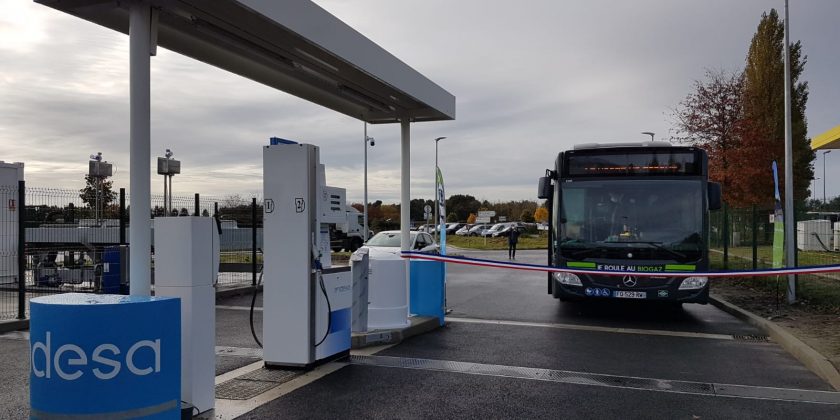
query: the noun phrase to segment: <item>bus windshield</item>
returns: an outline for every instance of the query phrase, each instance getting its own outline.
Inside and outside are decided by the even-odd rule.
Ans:
[[[579,260],[583,255],[594,256],[592,252],[581,253],[582,250],[602,251],[620,249],[622,253],[635,248],[646,251],[642,253],[652,259],[675,259],[684,261],[700,259],[702,252],[704,204],[702,197],[702,182],[696,179],[684,180],[653,180],[588,179],[561,182],[561,200],[559,219],[558,244],[562,255]]]

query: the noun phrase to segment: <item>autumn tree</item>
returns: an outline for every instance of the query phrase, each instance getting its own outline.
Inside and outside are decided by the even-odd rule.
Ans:
[[[694,82],[693,91],[682,100],[676,110],[672,113],[677,130],[677,134],[671,138],[678,142],[690,144],[705,149],[709,157],[709,179],[722,183],[725,200],[730,202],[739,195],[732,187],[732,178],[739,175],[738,171],[732,171],[733,155],[739,153],[740,141],[740,129],[743,119],[743,109],[742,98],[744,79],[742,71],[729,73],[722,70],[706,70],[705,80]]]
[[[770,170],[772,161],[776,160],[780,167],[784,167],[785,131],[784,114],[784,25],[774,8],[768,13],[764,13],[749,47],[744,74],[743,101],[744,122],[741,131],[741,146],[733,161],[738,175],[733,181],[735,190],[740,194],[734,201],[739,204],[768,204],[773,202],[773,182]],[[790,60],[793,167],[793,188],[794,200],[803,201],[809,196],[808,188],[813,176],[812,162],[816,154],[810,147],[810,141],[807,137],[807,125],[805,111],[808,94],[808,83],[800,80],[807,58],[803,55],[801,43],[797,41],[789,46]],[[784,171],[779,171],[780,185],[784,185]]]
[[[535,210],[534,215],[534,220],[535,220],[540,223],[544,223],[547,222],[548,218],[548,212],[546,208],[542,206],[540,206]]]
[[[474,213],[470,213],[467,219],[467,223],[470,224],[475,224],[477,217],[478,216]]]

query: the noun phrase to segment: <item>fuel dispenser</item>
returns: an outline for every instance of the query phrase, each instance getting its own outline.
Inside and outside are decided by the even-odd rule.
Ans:
[[[345,189],[326,186],[324,165],[320,164],[319,147],[276,138],[271,138],[271,144],[263,149],[264,184],[263,351],[265,364],[269,367],[294,367],[305,368],[348,355],[351,342],[351,312],[353,296],[352,278],[349,267],[331,267],[329,225],[345,221]]]

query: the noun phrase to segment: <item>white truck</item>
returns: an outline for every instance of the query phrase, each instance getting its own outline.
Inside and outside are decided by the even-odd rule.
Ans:
[[[331,226],[330,231],[331,247],[334,252],[338,252],[342,250],[352,252],[360,248],[365,241],[364,236],[364,225],[363,214],[356,209],[350,206],[345,206],[346,223],[338,223]],[[369,229],[368,234],[368,239],[374,234]]]

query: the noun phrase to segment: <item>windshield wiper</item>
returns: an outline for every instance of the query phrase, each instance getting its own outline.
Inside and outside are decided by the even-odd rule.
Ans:
[[[650,245],[658,249],[663,250],[672,255],[682,259],[688,259],[688,256],[682,253],[675,251],[664,246],[660,242],[646,241],[607,241],[603,243],[614,243],[637,244],[645,244]]]

